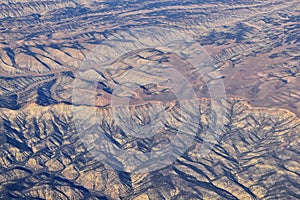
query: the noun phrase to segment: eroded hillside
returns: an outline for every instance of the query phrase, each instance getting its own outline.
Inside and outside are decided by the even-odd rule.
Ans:
[[[25,107],[17,111],[1,109],[1,121],[5,135],[1,163],[1,198],[25,198],[64,199],[71,198],[80,199],[105,197],[115,199],[134,199],[139,197],[143,199],[253,199],[297,199],[299,194],[299,136],[300,120],[293,114],[283,110],[269,110],[252,108],[241,100],[234,100],[227,102],[228,112],[224,130],[211,152],[203,158],[200,149],[204,137],[209,128],[207,123],[211,123],[210,105],[209,101],[196,102],[201,104],[200,112],[202,117],[193,122],[201,127],[196,133],[195,140],[186,153],[172,164],[157,171],[146,173],[128,173],[114,170],[101,162],[91,154],[81,140],[82,135],[77,133],[72,116],[71,106],[61,104],[44,107],[34,104]],[[171,142],[167,138],[174,137],[172,133],[172,119],[177,119],[175,103],[169,109],[169,116],[166,122],[164,131],[154,137],[148,138],[133,138],[130,134],[117,128],[111,120],[111,113],[109,108],[99,110],[101,126],[106,129],[109,136],[112,143],[127,151],[132,150],[143,153],[154,149],[163,143],[165,145]],[[133,112],[137,115],[141,115],[141,109],[147,112],[150,109],[134,107]],[[89,112],[91,108],[81,107],[84,111]],[[189,113],[181,113],[186,119]]]
[[[181,1],[126,1],[122,3],[113,1],[55,0],[12,0],[1,2],[0,7],[0,163],[0,199],[235,199],[300,199],[299,133],[300,129],[299,78],[299,2],[295,0],[283,1]],[[137,167],[153,168],[163,165],[159,170],[134,173]],[[166,147],[177,149],[169,154],[158,150]],[[98,134],[102,132],[109,143],[102,144]],[[159,162],[149,159],[149,152],[155,152]],[[149,128],[134,132],[131,128],[137,126],[146,127],[150,124]],[[123,156],[120,152],[134,152],[131,157]],[[180,49],[181,55],[177,53],[174,49]],[[187,42],[183,38],[193,38]],[[178,134],[183,137],[175,139]]]

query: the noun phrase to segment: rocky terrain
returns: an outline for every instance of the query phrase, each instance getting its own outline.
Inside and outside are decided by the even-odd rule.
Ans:
[[[300,4],[297,0],[282,1],[226,1],[144,1],[138,0],[121,2],[93,0],[7,0],[0,3],[0,199],[253,199],[300,199],[300,149],[300,109],[299,20]],[[124,151],[133,152],[151,167],[155,168],[157,163],[138,155],[145,155],[149,152],[157,152],[165,166],[157,170],[138,172],[132,160],[123,157],[113,150],[115,146]],[[115,109],[120,120],[144,126],[153,123],[158,125],[132,135],[132,130],[115,122]],[[92,142],[89,136],[96,132],[103,133],[112,146],[97,147],[97,137]],[[183,150],[178,157],[158,151],[166,146]],[[179,130],[186,139],[173,145]],[[95,113],[99,129],[95,129],[93,120],[88,116]],[[83,117],[90,120],[77,123]],[[181,54],[169,50],[180,49]],[[192,38],[190,42],[183,39]]]
[[[269,110],[252,108],[244,102],[239,100],[228,102],[228,113],[224,130],[221,139],[205,158],[199,156],[199,146],[208,128],[209,118],[198,119],[201,128],[197,133],[193,144],[186,153],[172,164],[157,171],[146,173],[129,173],[113,170],[94,158],[80,140],[73,122],[70,105],[60,104],[44,107],[34,104],[17,111],[5,109],[1,110],[3,129],[5,143],[1,158],[1,198],[13,198],[72,199],[166,199],[297,199],[299,195],[299,129],[300,121],[295,115],[284,110]],[[153,149],[159,145],[161,139],[171,132],[171,128],[167,128],[165,133],[153,139],[145,138],[131,139],[126,132],[120,138],[120,131],[108,132],[117,143],[123,148],[143,152]],[[108,116],[109,111],[101,110],[103,118],[101,127],[109,126],[114,127]],[[201,104],[200,112],[209,117],[210,103],[204,100]],[[135,108],[133,112],[137,113],[139,109]],[[84,107],[80,109],[90,111]],[[132,146],[127,145],[129,140]],[[171,113],[176,116],[176,111]]]

